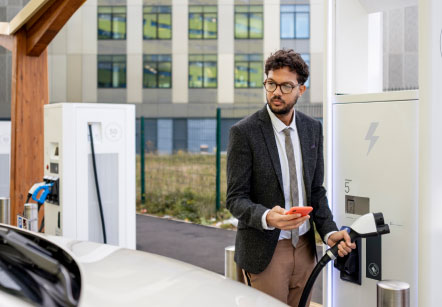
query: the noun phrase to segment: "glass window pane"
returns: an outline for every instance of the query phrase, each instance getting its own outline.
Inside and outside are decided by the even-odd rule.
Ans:
[[[171,63],[169,62],[162,62],[164,63],[159,63],[158,68],[158,75],[159,73],[158,80],[158,87],[161,88],[171,88]]]
[[[280,7],[280,11],[283,12],[295,12],[295,5],[281,5]]]
[[[249,74],[250,78],[249,83],[249,87],[253,88],[257,88],[262,86],[263,78],[263,64],[260,62],[250,62]]]
[[[284,39],[291,38],[295,38],[295,21],[294,14],[292,13],[281,13],[281,38]]]
[[[163,62],[171,62],[171,55],[157,55],[158,61]]]
[[[246,13],[236,13],[235,16],[235,38],[248,38],[248,14]]]
[[[235,88],[247,88],[248,86],[248,63],[246,62],[236,62],[235,65]]]
[[[192,13],[202,13],[203,11],[203,7],[201,6],[189,6],[189,12]]]
[[[98,87],[101,88],[108,88],[112,87],[112,63],[110,62],[101,62],[99,58],[98,63],[98,77],[97,75],[98,81]]]
[[[155,14],[146,14],[144,15],[143,24],[143,35],[144,39],[156,39],[157,37],[157,31],[156,33],[157,25],[157,15]]]
[[[202,74],[203,76],[203,63],[201,62],[190,62],[189,65],[189,87],[192,88],[201,88],[203,84],[202,79],[203,79]]]
[[[217,37],[217,14],[213,14],[212,13],[208,14],[204,14],[204,38],[207,39],[216,39]]]
[[[262,13],[250,13],[250,38],[262,38],[263,36],[263,17]]]
[[[297,12],[309,12],[309,5],[296,5],[295,8]]]
[[[114,55],[112,56],[113,62],[117,62],[126,63],[126,55]]]
[[[235,6],[235,13],[238,12],[247,12],[249,11],[249,7],[247,6]]]
[[[143,58],[144,62],[145,62],[156,61],[154,60],[155,56],[156,55],[144,55]]]
[[[146,13],[150,13],[154,12],[154,8],[151,6],[147,6],[143,8],[143,12]]]
[[[158,72],[157,70],[156,63],[149,62],[145,62],[143,69],[143,87],[146,88],[156,88],[157,86],[157,76]]]
[[[112,32],[111,25],[111,15],[109,14],[98,14],[98,39],[111,39]]]
[[[101,6],[96,10],[98,10],[98,14],[103,13],[108,13],[108,14],[112,13],[112,7],[105,7]]]
[[[204,65],[204,87],[207,88],[216,88],[217,86],[217,63],[215,62],[205,62]]]
[[[170,14],[171,12],[171,6],[159,6],[158,9],[158,13],[166,13]]]
[[[125,39],[126,37],[126,15],[120,14],[114,14],[113,17],[113,25],[112,23],[113,31],[113,39]]]
[[[198,13],[189,13],[189,38],[194,39],[202,38],[202,27],[203,25],[202,14]]]
[[[113,56],[111,55],[99,55],[98,57],[98,61],[101,62],[112,62],[112,60]]]
[[[236,55],[235,56],[235,60],[236,62],[243,61],[247,61],[248,59],[248,55],[242,54],[238,54]]]
[[[217,60],[217,55],[210,54],[206,54],[201,57],[205,60],[203,61],[207,61],[216,62]]]
[[[163,39],[170,39],[171,37],[171,15],[169,14],[159,14],[158,17],[158,38]]]
[[[249,61],[261,62],[263,61],[262,56],[262,54],[250,54],[248,55]]]
[[[203,56],[201,55],[189,55],[189,62],[192,62],[203,61]]]
[[[125,88],[126,86],[126,63],[117,62],[119,63],[113,63],[113,72],[112,79],[113,87],[116,88]]]
[[[217,6],[204,6],[203,9],[204,12],[209,13],[217,13]]]
[[[261,5],[258,5],[254,6],[250,6],[249,9],[250,12],[262,13],[263,11],[263,6]]]
[[[127,7],[117,6],[112,8],[112,12],[115,14],[122,14],[126,15],[126,8]]]
[[[307,13],[297,13],[296,18],[296,38],[309,38],[309,14]]]

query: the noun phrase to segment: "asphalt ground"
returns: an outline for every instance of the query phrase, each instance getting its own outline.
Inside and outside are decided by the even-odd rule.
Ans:
[[[235,241],[236,231],[211,227],[178,221],[146,215],[137,214],[136,220],[137,236],[137,250],[144,251],[172,258],[201,267],[208,270],[219,274],[224,275],[224,262],[225,248],[234,244]],[[313,290],[312,301],[318,303],[322,303],[322,272],[318,277]],[[322,248],[318,248],[318,256],[322,255]]]

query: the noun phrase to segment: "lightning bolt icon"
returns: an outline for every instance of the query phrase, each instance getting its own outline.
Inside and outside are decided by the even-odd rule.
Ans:
[[[367,154],[368,155],[372,149],[379,138],[379,136],[376,136],[374,135],[377,128],[379,124],[379,122],[372,122],[366,135],[365,140],[370,141],[370,142]]]

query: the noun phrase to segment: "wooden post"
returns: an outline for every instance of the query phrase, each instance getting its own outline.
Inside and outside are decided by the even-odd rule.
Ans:
[[[45,50],[38,56],[27,56],[27,38],[25,30],[21,29],[14,37],[12,60],[11,103],[11,156],[10,189],[11,217],[11,223],[15,226],[17,214],[23,212],[23,206],[27,196],[27,192],[33,184],[42,181],[44,170],[43,106],[48,103],[48,84],[47,51]]]

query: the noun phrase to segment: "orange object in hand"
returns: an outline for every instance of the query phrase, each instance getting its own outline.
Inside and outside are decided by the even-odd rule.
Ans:
[[[285,213],[286,215],[291,214],[301,214],[301,216],[305,216],[309,214],[313,209],[313,208],[309,206],[304,206],[306,207],[293,207],[291,208]]]

